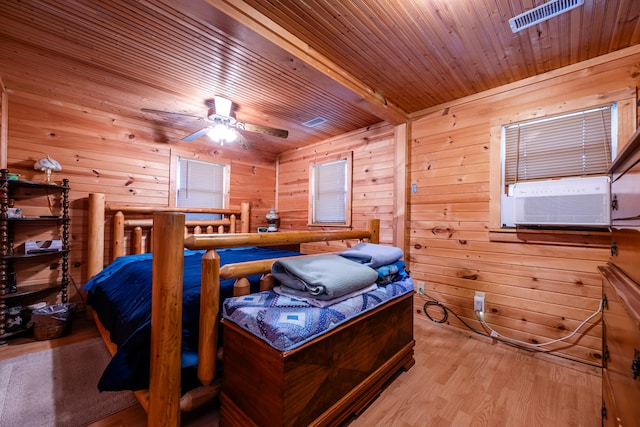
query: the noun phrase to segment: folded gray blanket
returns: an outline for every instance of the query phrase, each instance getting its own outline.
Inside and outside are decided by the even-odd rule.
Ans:
[[[378,285],[374,283],[369,286],[363,288],[332,299],[320,299],[312,296],[307,292],[295,290],[282,285],[273,287],[273,291],[278,294],[295,298],[301,301],[304,301],[313,306],[323,308],[336,304],[350,298],[370,292],[374,291],[378,289]]]
[[[381,266],[392,264],[404,256],[402,249],[396,247],[362,242],[347,250],[339,253],[339,255],[351,260],[368,266],[372,268],[377,268]]]
[[[376,271],[369,267],[349,260],[336,254],[322,255],[276,260],[272,266],[272,274],[283,285],[293,290],[304,292],[315,298],[323,300],[336,298],[366,287],[374,283],[378,276]]]

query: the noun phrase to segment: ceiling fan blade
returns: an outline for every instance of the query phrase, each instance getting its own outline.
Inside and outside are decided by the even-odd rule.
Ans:
[[[198,120],[203,120],[203,118],[202,117],[189,114],[185,113],[179,113],[160,110],[148,109],[144,108],[140,110],[145,113],[149,113],[168,116],[178,116],[192,118]]]
[[[247,150],[251,148],[251,146],[247,140],[240,132],[236,131],[235,132],[237,135],[237,140],[234,142],[240,145],[243,149]]]
[[[286,130],[279,129],[266,126],[252,124],[248,123],[238,122],[234,125],[239,129],[251,132],[264,134],[282,138],[288,138],[288,131]]]
[[[211,128],[210,127],[206,127],[197,131],[186,136],[181,139],[183,141],[189,142],[207,134]]]

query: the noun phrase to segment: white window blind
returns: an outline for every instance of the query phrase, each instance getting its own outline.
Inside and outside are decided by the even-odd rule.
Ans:
[[[316,164],[312,166],[312,223],[334,223],[345,224],[347,221],[347,206],[349,194],[348,175],[348,159],[341,159],[336,161]]]
[[[595,109],[530,121],[503,127],[504,137],[504,184],[507,185],[528,180],[600,174],[605,174],[612,160],[612,120],[615,104]]]
[[[178,169],[177,198],[176,203],[178,207],[193,207],[224,208],[225,194],[225,171],[226,165],[205,162],[187,159],[178,157]]]

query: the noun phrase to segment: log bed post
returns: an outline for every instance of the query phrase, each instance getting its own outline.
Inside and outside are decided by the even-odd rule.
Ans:
[[[218,318],[220,294],[220,258],[215,250],[207,250],[202,258],[201,265],[202,272],[201,279],[200,314],[198,352],[198,377],[203,385],[210,385],[215,376],[216,370],[216,358],[218,342]]]
[[[89,194],[88,203],[89,226],[88,233],[88,250],[87,273],[87,279],[90,279],[102,270],[104,265],[104,238],[105,216],[105,195],[101,193],[94,193]]]
[[[185,218],[183,214],[162,212],[153,214],[154,230],[162,239],[154,239],[152,251],[152,295],[151,318],[151,359],[149,397],[148,426],[178,426],[180,422],[180,408],[181,386],[180,381],[182,326],[182,289],[184,262],[184,234]]]
[[[261,292],[264,291],[272,290],[274,288],[275,278],[271,273],[265,273],[261,276],[260,281],[259,288]]]
[[[378,244],[379,242],[379,238],[380,220],[378,219],[368,219],[367,222],[367,229],[370,233],[369,242],[371,243]]]
[[[126,255],[124,243],[124,238],[125,220],[123,211],[117,211],[113,218],[113,238],[112,257],[111,261],[113,261],[120,256]]]
[[[241,233],[247,233],[249,232],[250,222],[250,203],[248,202],[242,202],[241,205]],[[235,230],[231,232],[235,232]]]
[[[133,233],[132,237],[133,241],[133,253],[136,254],[142,254],[143,252],[142,241],[142,233],[143,235],[142,227],[138,226],[133,229]]]

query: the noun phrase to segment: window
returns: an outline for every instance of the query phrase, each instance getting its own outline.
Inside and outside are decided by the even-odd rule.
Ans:
[[[612,158],[612,122],[615,105],[610,106],[506,126],[503,126],[503,142],[505,154],[504,165],[504,183],[507,185],[528,180],[599,174],[604,174],[610,165]]]
[[[228,181],[227,175],[229,167],[225,165],[187,159],[182,157],[177,157],[177,173],[176,206],[181,207],[191,207],[224,208],[226,205]],[[200,214],[189,214],[187,219],[211,219],[212,215]]]
[[[501,222],[503,227],[513,226],[513,202],[510,191],[512,185],[519,182],[544,179],[596,175],[604,175],[611,163],[616,144],[616,103],[607,106],[561,115],[502,126],[501,131],[502,171]]]
[[[351,225],[351,171],[352,155],[350,153],[331,161],[312,164],[310,168],[310,224],[315,225]]]

